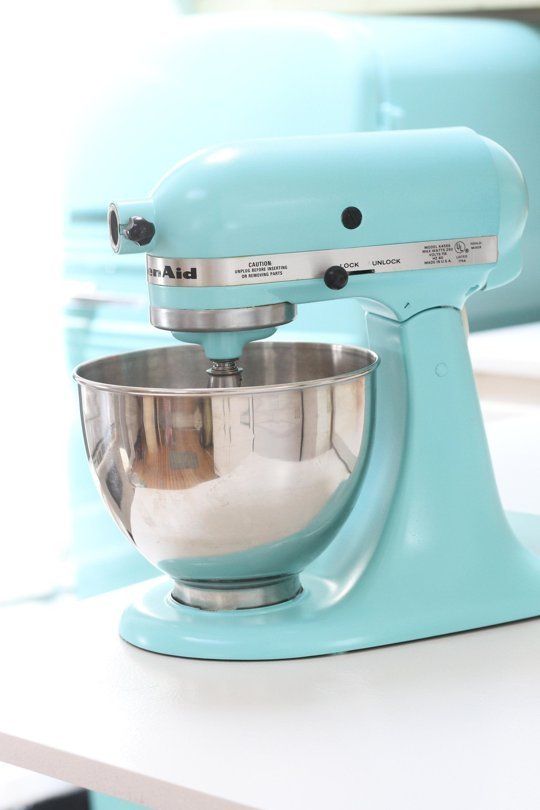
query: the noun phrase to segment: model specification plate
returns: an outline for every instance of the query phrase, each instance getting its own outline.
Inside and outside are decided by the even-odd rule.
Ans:
[[[480,236],[448,240],[362,247],[357,248],[224,258],[211,258],[193,259],[147,256],[148,283],[167,286],[225,286],[305,280],[321,278],[329,267],[339,265],[352,274],[394,272],[467,265],[493,264],[498,259],[498,241],[496,236]]]

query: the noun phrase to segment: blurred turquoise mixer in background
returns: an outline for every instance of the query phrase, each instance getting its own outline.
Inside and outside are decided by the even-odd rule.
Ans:
[[[323,14],[232,14],[179,16],[177,27],[141,54],[134,45],[133,60],[125,65],[124,76],[115,72],[109,93],[97,93],[80,130],[68,179],[66,215],[66,276],[70,298],[66,313],[66,340],[69,367],[96,356],[167,344],[172,338],[149,325],[144,263],[139,256],[114,256],[108,242],[106,212],[110,199],[145,197],[158,177],[184,157],[202,147],[239,138],[466,125],[502,144],[518,160],[528,183],[531,207],[525,240],[524,274],[512,285],[473,297],[468,313],[472,330],[540,319],[540,274],[537,267],[540,254],[540,32],[534,27],[511,21],[447,18],[362,18]],[[71,467],[74,548],[78,594],[85,597],[156,574],[129,546],[103,508],[90,478],[74,416]],[[301,311],[293,323],[281,329],[279,337],[363,344],[356,300],[310,305],[309,319]]]

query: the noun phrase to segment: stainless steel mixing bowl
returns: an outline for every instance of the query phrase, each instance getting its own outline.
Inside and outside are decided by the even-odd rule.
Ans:
[[[175,346],[114,356],[82,364],[76,370],[86,451],[101,494],[116,521],[143,555],[175,581],[173,596],[180,602],[207,609],[245,608],[277,603],[296,596],[301,589],[298,574],[328,545],[350,510],[360,478],[370,425],[373,371],[378,361],[375,354],[365,349],[338,345],[275,342],[249,344],[241,359],[242,385],[235,388],[209,387],[208,362],[199,346]]]

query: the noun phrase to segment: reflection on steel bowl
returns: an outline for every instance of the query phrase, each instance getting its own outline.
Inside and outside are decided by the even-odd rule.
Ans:
[[[370,426],[373,371],[379,361],[373,352],[355,347],[323,344],[266,342],[249,344],[241,358],[242,378],[240,387],[217,388],[209,386],[208,362],[199,346],[174,346],[105,358],[80,365],[74,375],[79,384],[82,423],[88,457],[104,500],[115,519],[143,555],[174,580],[173,597],[186,604],[207,609],[246,608],[276,603],[296,596],[302,590],[298,574],[328,545],[348,514],[359,482]]]

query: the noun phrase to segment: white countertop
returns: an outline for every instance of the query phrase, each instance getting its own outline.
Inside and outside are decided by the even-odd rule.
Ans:
[[[268,810],[365,808],[369,810],[515,810],[536,810],[540,805],[538,754],[540,747],[540,619],[470,633],[332,657],[295,661],[252,663],[208,662],[162,657],[130,647],[117,636],[118,614],[142,585],[79,603],[66,601],[54,607],[3,609],[0,633],[3,665],[0,671],[0,759],[159,810],[254,807]],[[507,508],[540,513],[538,493],[540,448],[540,396],[526,396],[513,403],[501,395],[483,404],[498,482]]]
[[[491,810],[533,810],[539,806],[538,752],[540,745],[540,620],[420,642],[325,658],[269,663],[206,662],[168,658],[137,650],[122,642],[116,634],[119,613],[131,594],[121,591],[64,609],[42,613],[39,625],[31,615],[1,629],[3,657],[11,663],[3,669],[0,697],[0,758],[160,810],[249,807],[285,810],[364,807],[373,810],[455,810],[460,807]]]

